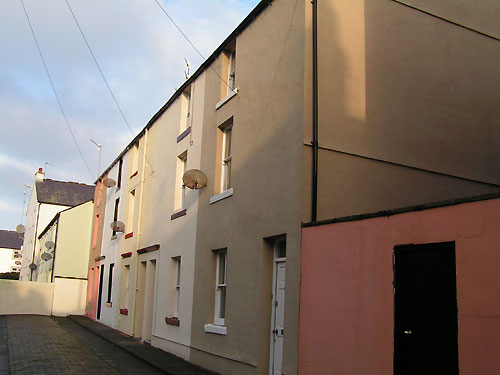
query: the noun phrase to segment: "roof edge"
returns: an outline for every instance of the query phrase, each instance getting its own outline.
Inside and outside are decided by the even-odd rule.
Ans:
[[[500,192],[492,193],[476,196],[431,202],[423,204],[398,208],[370,213],[366,213],[329,219],[313,222],[302,223],[303,228],[346,222],[357,221],[374,218],[385,217],[411,212],[419,211],[456,205],[500,198]]]
[[[99,180],[103,178],[126,152],[144,135],[145,131],[151,127],[157,120],[187,87],[195,81],[216,59],[224,50],[227,45],[238,35],[242,33],[247,27],[275,0],[261,0],[255,7],[231,33],[219,46],[200,66],[174,93],[167,101],[152,117],[145,126],[139,133],[110,164],[93,183],[97,184]]]

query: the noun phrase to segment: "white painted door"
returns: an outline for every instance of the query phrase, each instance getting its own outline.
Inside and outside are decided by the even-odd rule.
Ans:
[[[271,375],[281,375],[283,350],[284,322],[285,285],[285,277],[286,261],[277,261],[276,264],[274,296],[274,312],[273,321],[274,323],[272,327],[271,338],[272,345],[271,352]]]

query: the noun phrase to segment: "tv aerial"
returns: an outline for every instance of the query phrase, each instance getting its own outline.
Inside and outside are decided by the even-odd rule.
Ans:
[[[190,72],[190,65],[189,61],[185,58],[184,58],[186,65],[186,70],[184,70],[184,72],[186,80],[190,79],[189,78]]]
[[[203,171],[196,169],[190,169],[184,173],[183,178],[182,176],[183,183],[185,186],[191,189],[196,190],[203,188],[207,183],[207,177]]]

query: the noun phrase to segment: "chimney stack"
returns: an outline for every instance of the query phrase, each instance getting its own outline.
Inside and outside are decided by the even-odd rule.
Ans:
[[[40,168],[39,167],[38,172],[35,173],[35,181],[38,182],[43,182],[44,180],[45,173],[44,175],[42,168]]]

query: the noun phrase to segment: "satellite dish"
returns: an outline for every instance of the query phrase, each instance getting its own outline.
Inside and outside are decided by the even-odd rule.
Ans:
[[[23,234],[25,231],[25,226],[21,224],[19,224],[18,226],[17,224],[16,231],[19,234]]]
[[[21,261],[17,260],[19,261],[15,261],[16,266],[17,265],[21,265]]]
[[[30,265],[29,263],[29,268],[34,271],[35,270],[37,269],[37,265],[35,263],[31,263]]]
[[[53,249],[54,247],[55,249],[55,243],[52,241],[48,241],[45,243],[45,247],[49,250]]]
[[[43,260],[47,261],[51,259],[52,259],[52,254],[51,254],[47,252],[46,252],[42,254],[41,257]]]
[[[110,227],[111,225],[111,229],[116,232],[124,232],[125,230],[125,225],[123,222],[117,221],[112,221]]]
[[[109,188],[115,185],[116,185],[116,181],[114,179],[110,178],[104,178],[102,181],[102,182],[105,186]]]
[[[183,181],[184,185],[191,189],[197,190],[203,188],[207,183],[207,177],[203,171],[196,169],[192,169],[187,171],[186,171],[183,176]]]

